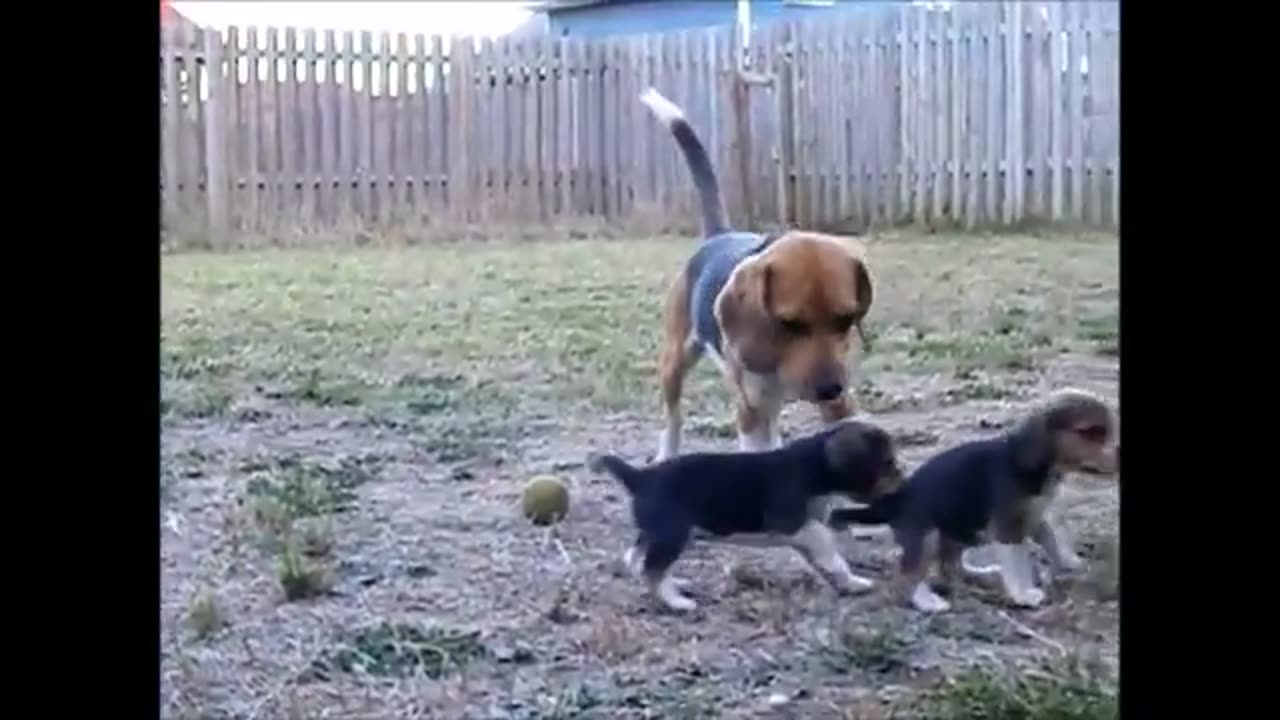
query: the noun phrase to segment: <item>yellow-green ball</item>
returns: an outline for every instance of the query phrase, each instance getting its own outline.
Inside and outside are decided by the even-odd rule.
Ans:
[[[568,512],[570,500],[567,486],[557,478],[550,476],[539,476],[534,478],[526,485],[522,497],[522,509],[525,517],[537,525],[549,525],[560,521]]]

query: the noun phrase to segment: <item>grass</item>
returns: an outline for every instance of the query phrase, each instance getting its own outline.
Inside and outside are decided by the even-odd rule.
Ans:
[[[329,562],[335,543],[332,515],[350,510],[355,498],[355,488],[373,477],[360,461],[345,459],[334,468],[303,462],[293,457],[284,457],[269,463],[248,463],[242,468],[254,473],[245,486],[246,503],[266,550],[275,556],[278,580],[286,601],[296,601],[323,595],[333,587],[334,577]]]
[[[338,646],[313,663],[309,675],[314,679],[324,679],[335,673],[355,673],[383,677],[401,677],[419,673],[432,678],[437,678],[477,660],[487,657],[489,653],[478,632],[383,622],[359,629]]]
[[[333,577],[329,568],[325,565],[307,557],[297,544],[288,541],[280,550],[278,557],[278,580],[287,601],[298,601],[323,595],[333,587]]]
[[[913,652],[919,647],[916,638],[903,628],[890,625],[883,625],[870,629],[862,627],[854,628],[841,624],[822,648],[823,659],[833,670],[845,672],[855,669],[874,675],[886,675],[907,669]]]
[[[909,701],[893,715],[897,718],[927,720],[1114,720],[1120,717],[1117,685],[1106,671],[1073,657],[1020,671],[983,667],[973,668],[958,676],[945,680]]]
[[[537,245],[453,245],[392,252],[365,250],[164,257],[162,385],[171,416],[196,417],[225,414],[238,399],[256,394],[305,407],[361,409],[371,416],[413,423],[426,434],[444,435],[438,451],[459,458],[478,451],[474,439],[528,419],[544,419],[550,407],[561,418],[583,410],[604,413],[652,409],[662,294],[692,246],[687,240],[646,240],[612,243],[562,242]],[[884,372],[965,374],[1029,369],[1064,349],[1092,352],[1115,336],[1116,245],[1087,236],[1050,240],[1002,237],[935,236],[929,240],[872,244],[876,300],[867,323],[874,344],[866,360],[867,375]],[[721,414],[725,406],[715,371],[706,362],[694,372],[686,397],[695,409]]]
[[[228,625],[227,621],[221,610],[216,597],[208,591],[203,591],[195,598],[188,612],[187,621],[196,638],[204,640],[209,638]]]

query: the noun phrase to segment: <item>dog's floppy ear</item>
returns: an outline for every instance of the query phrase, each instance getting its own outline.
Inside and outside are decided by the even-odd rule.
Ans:
[[[746,368],[752,372],[765,373],[775,371],[781,359],[778,332],[770,307],[773,272],[768,260],[757,259],[747,261],[735,271],[731,281],[717,299],[715,311],[727,344],[732,346]]]
[[[1027,418],[1012,432],[1011,443],[1015,464],[1020,469],[1033,472],[1042,470],[1052,464],[1055,454],[1051,413],[1042,410]]]
[[[867,455],[871,450],[863,428],[854,424],[845,424],[833,431],[826,440],[824,448],[826,459],[829,467],[835,470],[844,470],[866,462]]]
[[[867,339],[863,325],[864,319],[873,301],[874,294],[872,281],[868,273],[864,260],[860,257],[854,257],[852,261],[854,271],[856,300],[858,307],[857,318],[855,324],[860,340],[865,344]]]

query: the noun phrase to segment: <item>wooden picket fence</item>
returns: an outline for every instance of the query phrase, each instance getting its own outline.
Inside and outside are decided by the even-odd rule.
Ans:
[[[681,105],[713,154],[731,216],[740,226],[793,225],[847,229],[898,223],[1007,225],[1029,219],[1068,220],[1113,226],[1119,220],[1119,14],[1115,2],[953,3],[948,10],[897,5],[757,28],[744,49],[733,27],[611,38],[476,39],[354,33],[167,27],[162,42],[162,193],[166,228],[199,228],[217,237],[290,228],[320,229],[353,220],[370,227],[399,222],[427,223],[434,227],[564,223],[568,219],[697,224],[693,186],[673,140],[636,99],[651,85]]]

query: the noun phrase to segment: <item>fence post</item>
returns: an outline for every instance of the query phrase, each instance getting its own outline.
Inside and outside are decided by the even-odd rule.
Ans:
[[[229,229],[228,182],[226,167],[226,107],[224,101],[224,82],[222,68],[222,34],[211,28],[204,33],[205,66],[208,85],[208,96],[205,104],[206,178],[206,198],[208,206],[209,227],[213,242],[218,243],[226,241]]]
[[[474,221],[472,204],[478,196],[474,191],[472,175],[473,159],[476,153],[475,138],[479,135],[472,126],[473,120],[472,106],[475,80],[473,76],[474,43],[472,37],[454,35],[450,40],[448,68],[448,105],[450,130],[448,140],[455,147],[450,149],[448,155],[448,203],[450,215],[455,221],[466,225]]]
[[[792,182],[795,149],[792,140],[794,100],[794,42],[793,23],[787,22],[777,24],[774,37],[775,81],[775,131],[778,135],[777,173],[778,179],[777,199],[778,209],[777,225],[785,227],[793,222],[791,209],[795,206],[794,186]]]
[[[752,145],[748,78],[744,75],[743,58],[744,51],[741,33],[735,32],[731,38],[730,45],[733,61],[729,70],[737,146],[737,175],[739,182],[739,201],[745,217],[747,228],[756,228],[755,204],[752,193],[753,168],[751,167]]]

